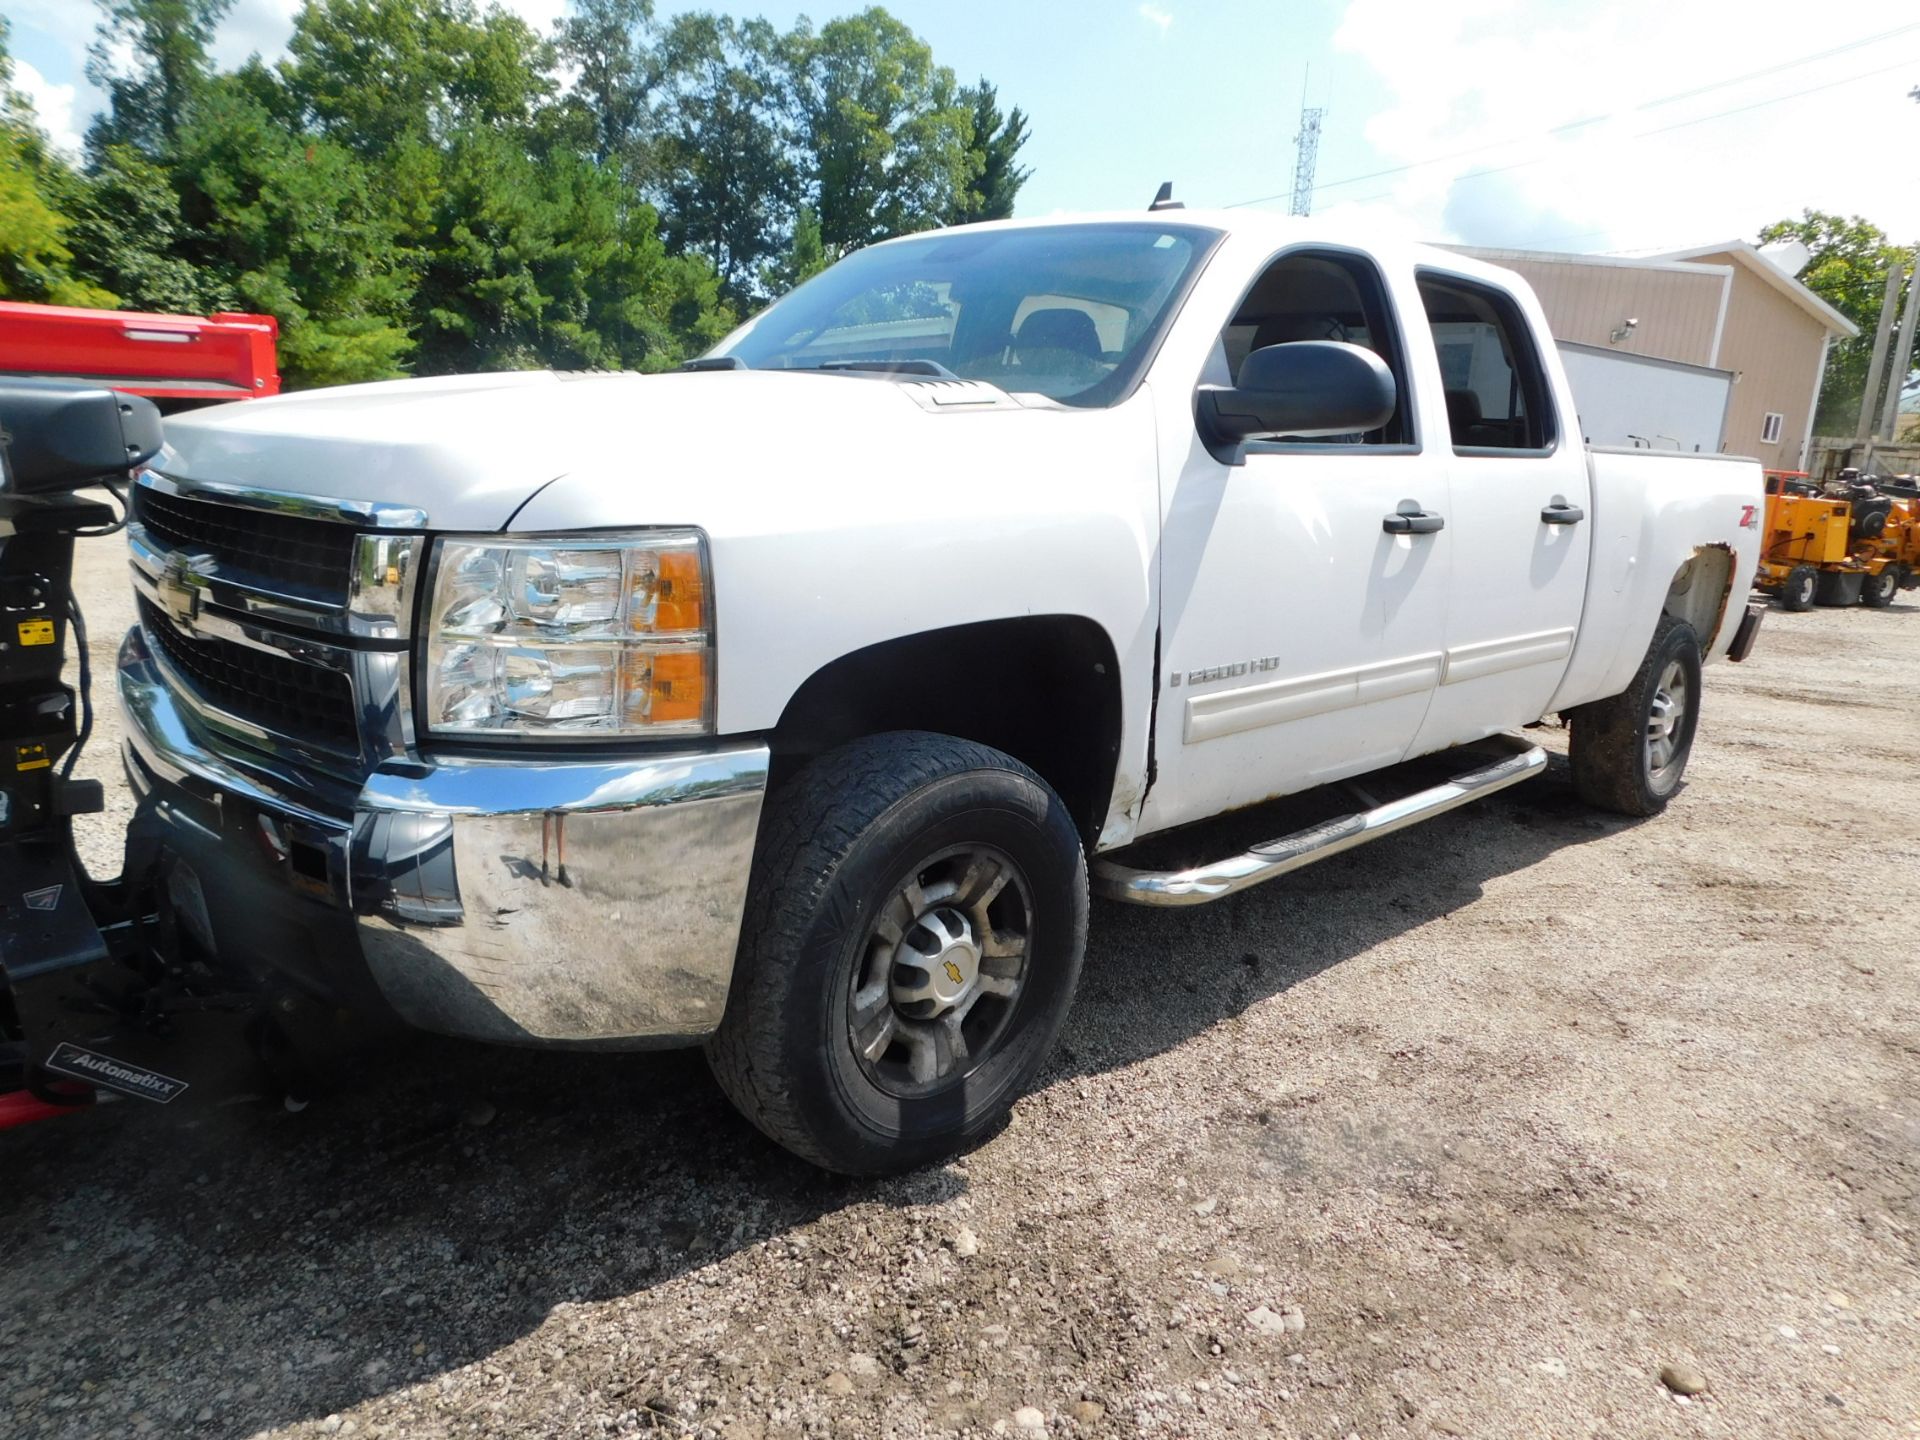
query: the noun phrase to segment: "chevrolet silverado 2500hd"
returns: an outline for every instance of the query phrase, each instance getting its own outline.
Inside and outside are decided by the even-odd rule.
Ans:
[[[377,1008],[425,1030],[538,1047],[705,1045],[723,1088],[768,1135],[821,1165],[862,1172],[922,1163],[982,1135],[1044,1063],[1076,986],[1093,890],[1124,901],[1179,906],[1222,896],[1538,773],[1547,757],[1516,732],[1552,712],[1570,720],[1572,782],[1592,803],[1637,816],[1659,811],[1679,787],[1700,712],[1702,662],[1745,653],[1763,478],[1745,459],[1587,449],[1537,301],[1516,276],[1462,256],[1260,215],[1167,211],[938,231],[864,249],[765,310],[684,373],[654,376],[515,374],[385,383],[291,396],[169,422],[169,446],[136,484],[129,533],[140,618],[118,661],[130,773],[173,863],[168,886],[181,933],[284,997]],[[1190,867],[1146,864],[1142,837],[1445,751],[1451,779]]]

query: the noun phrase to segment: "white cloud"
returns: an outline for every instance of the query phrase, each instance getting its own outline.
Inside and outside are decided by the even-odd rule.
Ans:
[[[1139,17],[1157,30],[1163,36],[1168,32],[1174,20],[1174,16],[1169,12],[1151,3],[1141,3],[1136,10]]]
[[[1890,184],[1883,147],[1849,143],[1842,136],[1891,135],[1916,119],[1906,92],[1920,68],[1920,31],[1905,0],[1833,0],[1821,13],[1819,37],[1782,50],[1780,35],[1804,36],[1804,8],[1777,0],[1751,0],[1733,25],[1720,6],[1674,4],[1672,0],[1617,0],[1606,7],[1550,7],[1527,0],[1453,0],[1445,6],[1398,0],[1350,0],[1332,43],[1375,73],[1378,88],[1333,98],[1328,124],[1359,127],[1380,159],[1361,171],[1410,169],[1344,184],[1322,164],[1315,212],[1386,210],[1433,238],[1566,250],[1652,250],[1733,238],[1807,207],[1865,215],[1898,239],[1920,234],[1920,191]],[[1871,36],[1883,38],[1834,55],[1822,52]]]
[[[73,157],[78,157],[83,138],[77,129],[75,112],[76,88],[72,85],[57,85],[50,82],[33,66],[23,60],[14,59],[12,86],[32,103],[39,123],[55,147]]]

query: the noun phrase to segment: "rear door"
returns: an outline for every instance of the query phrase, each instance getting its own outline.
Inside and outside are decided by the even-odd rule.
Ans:
[[[1583,606],[1592,535],[1590,480],[1585,449],[1542,356],[1547,332],[1542,317],[1516,294],[1484,280],[1423,267],[1416,279],[1426,322],[1422,339],[1434,347],[1444,388],[1446,413],[1434,428],[1448,477],[1448,531],[1453,541],[1453,577],[1447,600],[1444,668],[1411,753],[1426,753],[1533,722],[1543,716],[1568,667]]]

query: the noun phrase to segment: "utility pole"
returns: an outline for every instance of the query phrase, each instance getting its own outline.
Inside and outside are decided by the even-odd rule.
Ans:
[[[1916,251],[1914,274],[1908,286],[1908,295],[1897,341],[1891,353],[1887,390],[1878,433],[1881,439],[1891,442],[1897,440],[1899,404],[1912,364],[1916,324],[1920,322],[1920,251]]]
[[[1856,429],[1855,443],[1865,443],[1875,432],[1876,403],[1891,336],[1904,269],[1902,262],[1894,261],[1889,266],[1886,289]]]
[[[1303,77],[1303,91],[1299,131],[1296,137],[1296,162],[1289,215],[1305,217],[1311,214],[1318,146],[1324,109],[1309,108],[1306,103],[1309,69]]]

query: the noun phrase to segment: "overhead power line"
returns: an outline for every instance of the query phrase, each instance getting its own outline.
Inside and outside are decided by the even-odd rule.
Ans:
[[[1843,77],[1817,85],[1621,137],[1624,141],[1633,142],[1799,98],[1909,67],[1920,62],[1920,56],[1868,71]],[[1488,177],[1543,163],[1554,158],[1552,154],[1545,154],[1503,165],[1468,171],[1456,177],[1454,183]],[[1351,198],[1354,204],[1389,197],[1392,192],[1388,190]]]
[[[1528,138],[1549,138],[1633,114],[1637,114],[1789,70],[1800,70],[1811,64],[1920,29],[1920,23],[1910,23],[1835,46],[1821,52],[1652,99],[1618,111],[1583,118],[1549,128],[1532,137],[1494,141],[1316,185],[1316,193],[1402,173],[1511,146]],[[1668,128],[1678,128],[1792,98],[1832,86],[1825,85],[1763,100],[1749,106],[1697,118]],[[1240,208],[1292,197],[1291,190],[1231,203],[1223,208]],[[1885,73],[1876,69],[1867,75]],[[1666,133],[1659,129],[1646,134]],[[1845,79],[1831,84],[1850,83]],[[1500,173],[1494,170],[1476,173]]]

